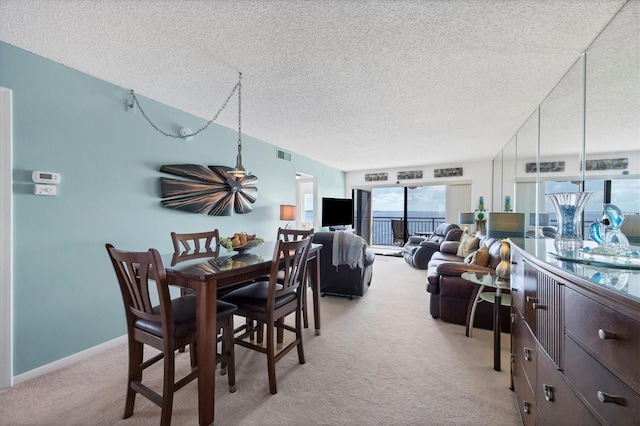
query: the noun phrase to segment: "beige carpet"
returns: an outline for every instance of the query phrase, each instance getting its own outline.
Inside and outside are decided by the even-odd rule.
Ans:
[[[520,425],[514,393],[509,388],[509,335],[502,334],[502,372],[493,371],[492,332],[474,329],[474,338],[465,338],[464,327],[433,320],[428,312],[429,295],[425,290],[425,271],[413,269],[400,258],[376,256],[372,286],[362,299],[328,297],[320,299],[323,319],[321,336],[314,336],[313,327],[305,331],[306,365],[298,364],[296,351],[291,352],[277,364],[278,395],[269,394],[265,356],[237,347],[237,393],[229,394],[225,376],[216,378],[216,425]],[[126,345],[121,345],[67,367],[20,384],[0,393],[0,425],[158,425],[161,409],[138,395],[133,417],[123,421],[126,362]],[[173,425],[197,425],[197,383],[192,382],[176,394],[173,413]],[[177,356],[183,372],[188,368],[188,352]],[[159,385],[161,376],[161,364],[149,374]]]

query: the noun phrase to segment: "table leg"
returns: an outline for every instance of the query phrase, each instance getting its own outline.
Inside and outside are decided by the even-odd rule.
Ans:
[[[321,334],[320,327],[321,329],[320,306],[320,258],[319,260],[320,253],[318,252],[311,260],[311,272],[310,274],[312,291],[314,314],[314,319],[315,335],[319,336]]]
[[[216,319],[217,311],[216,301],[217,295],[216,285],[213,283],[201,283],[196,290],[196,322],[197,344],[198,379],[198,393],[199,425],[209,425],[213,423],[214,418],[216,351]]]
[[[494,309],[494,371],[501,371],[500,352],[500,348],[501,326],[500,322],[501,300],[501,291],[498,287],[495,292]]]
[[[470,302],[468,306],[466,321],[466,337],[472,337],[472,332],[475,313],[480,297],[480,295],[483,291],[485,287],[484,285],[480,285],[475,288],[470,299]]]

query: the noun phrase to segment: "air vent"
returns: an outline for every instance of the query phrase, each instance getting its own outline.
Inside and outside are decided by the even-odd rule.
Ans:
[[[278,149],[277,152],[277,158],[280,159],[287,161],[291,161],[291,154],[282,150]]]

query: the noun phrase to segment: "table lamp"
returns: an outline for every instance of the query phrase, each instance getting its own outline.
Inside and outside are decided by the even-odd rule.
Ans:
[[[292,205],[280,205],[280,220],[287,221],[291,221],[295,220],[296,212],[296,206]],[[285,230],[288,226],[288,224],[285,224]]]
[[[524,239],[525,235],[525,217],[524,213],[513,213],[492,212],[488,213],[487,226],[487,236],[495,238],[511,238],[515,243],[519,239]]]
[[[458,215],[458,223],[461,225],[466,225],[463,227],[466,231],[466,228],[467,230],[469,225],[471,225],[475,224],[475,212],[459,212]]]
[[[522,245],[524,243],[525,231],[525,217],[524,213],[509,213],[489,212],[487,222],[487,236],[491,238],[502,238],[502,247],[500,251],[501,262],[496,267],[496,275],[506,280],[510,279],[510,247],[507,238],[511,239],[512,242]]]
[[[549,226],[550,224],[550,214],[548,213],[538,213],[537,215],[538,221],[538,225],[536,226]],[[531,226],[535,227],[536,225],[536,214],[534,213],[530,213],[529,216],[529,226]]]

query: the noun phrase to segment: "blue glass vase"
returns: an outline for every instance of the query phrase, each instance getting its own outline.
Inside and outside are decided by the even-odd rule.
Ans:
[[[593,192],[571,192],[569,193],[562,193],[546,194],[553,206],[557,217],[557,232],[554,244],[558,253],[563,253],[575,251],[583,246],[582,227],[582,215],[585,205]]]

